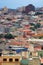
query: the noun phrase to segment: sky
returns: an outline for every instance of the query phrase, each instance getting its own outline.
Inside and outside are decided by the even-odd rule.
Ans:
[[[32,4],[36,7],[43,7],[43,0],[0,0],[0,8],[4,8],[2,7],[7,6],[9,8],[15,9],[19,7],[29,5],[27,4]]]

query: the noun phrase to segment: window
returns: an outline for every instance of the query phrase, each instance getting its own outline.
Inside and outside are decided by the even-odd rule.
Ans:
[[[3,53],[0,53],[0,57],[2,54]]]
[[[32,56],[32,52],[30,52],[31,57]]]
[[[15,59],[15,61],[19,61],[19,59]]]
[[[4,57],[3,61],[7,61],[6,57],[5,59]]]
[[[14,60],[11,58],[8,60],[11,62]]]
[[[43,50],[43,46],[41,49]]]

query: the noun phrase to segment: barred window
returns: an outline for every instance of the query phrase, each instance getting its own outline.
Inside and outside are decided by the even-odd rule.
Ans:
[[[7,61],[6,57],[5,59],[4,57],[3,61]]]
[[[14,60],[11,58],[8,60],[11,62]]]
[[[19,59],[15,59],[15,61],[19,61]]]

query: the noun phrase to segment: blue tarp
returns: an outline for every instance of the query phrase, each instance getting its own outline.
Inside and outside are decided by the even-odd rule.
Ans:
[[[23,48],[25,49],[17,49],[16,52],[18,53],[23,51],[27,51],[27,48]]]

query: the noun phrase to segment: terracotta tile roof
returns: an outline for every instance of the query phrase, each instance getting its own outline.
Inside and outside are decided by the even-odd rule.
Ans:
[[[41,50],[41,47],[35,47],[34,50],[36,51]]]
[[[11,39],[9,43],[7,44],[16,45],[20,45],[27,44],[27,41],[21,36],[22,37],[18,37],[15,39]]]
[[[11,45],[21,45],[25,43],[15,41],[13,42],[8,43]]]
[[[32,36],[36,37],[43,36],[43,34],[42,33],[38,33],[38,34]]]

